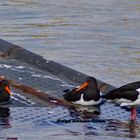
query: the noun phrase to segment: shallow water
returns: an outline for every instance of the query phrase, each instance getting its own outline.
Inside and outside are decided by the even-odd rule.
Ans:
[[[10,41],[38,54],[42,55],[44,58],[54,60],[79,71],[94,76],[99,79],[114,85],[115,86],[120,86],[120,85],[135,81],[140,80],[140,43],[139,39],[140,35],[140,0],[135,0],[131,1],[127,0],[81,0],[79,1],[73,0],[8,0],[1,0],[0,5],[0,37],[6,40]],[[58,139],[58,138],[63,139],[100,139],[130,139],[130,137],[134,137],[134,139],[139,139],[140,135],[139,124],[131,124],[127,119],[124,123],[108,121],[107,122],[98,124],[94,123],[82,123],[78,125],[75,123],[58,125],[54,123],[48,125],[45,119],[37,121],[37,124],[32,123],[29,128],[29,118],[32,120],[30,116],[39,118],[31,115],[19,118],[15,115],[17,110],[20,112],[17,108],[11,108],[6,110],[7,112],[7,117],[0,116],[0,139],[12,138],[31,139],[49,138]],[[25,114],[31,109],[22,108]],[[26,119],[27,118],[25,125],[22,119]],[[127,111],[127,115],[122,117],[127,117],[130,115]],[[25,128],[27,124],[28,128],[26,131]],[[25,131],[26,135],[21,132]],[[30,113],[34,112],[34,108]],[[73,113],[76,115],[77,111]]]
[[[94,139],[99,140],[103,139],[116,140],[124,139],[128,140],[132,138],[136,140],[140,138],[139,131],[140,131],[139,124],[134,122],[120,121],[113,119],[102,119],[102,116],[104,113],[100,115],[94,112],[90,113],[85,111],[75,110],[74,108],[68,109],[61,107],[41,107],[43,108],[37,107],[16,107],[12,108],[0,108],[0,112],[4,114],[0,114],[0,139],[5,139],[16,140],[20,139],[27,140],[35,139],[33,140],[49,139],[47,138],[54,139],[63,139],[68,140],[72,139],[77,140],[75,139],[89,140]]]

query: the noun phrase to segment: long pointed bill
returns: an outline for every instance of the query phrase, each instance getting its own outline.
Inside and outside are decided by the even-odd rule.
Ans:
[[[5,89],[11,96],[12,94],[8,86],[6,86]]]
[[[83,83],[76,91],[77,92],[83,89],[89,85],[87,82]]]

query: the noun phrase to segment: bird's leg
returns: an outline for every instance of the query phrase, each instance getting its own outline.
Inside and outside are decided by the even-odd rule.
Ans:
[[[136,120],[136,111],[135,107],[131,107],[131,120],[134,121]]]

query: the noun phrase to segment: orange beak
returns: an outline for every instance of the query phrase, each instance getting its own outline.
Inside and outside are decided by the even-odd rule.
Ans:
[[[83,83],[77,90],[76,88],[76,92],[77,92],[83,89],[89,85],[86,81],[85,83]]]
[[[11,96],[12,94],[8,86],[6,86],[5,89]]]

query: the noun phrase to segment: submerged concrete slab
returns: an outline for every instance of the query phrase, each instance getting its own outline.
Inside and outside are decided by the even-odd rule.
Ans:
[[[18,46],[12,44],[8,42],[3,41],[5,40],[0,40],[0,44],[3,44],[1,45],[0,46],[0,50],[1,54],[3,57],[7,57],[15,59],[19,61],[25,62],[31,65],[33,65],[39,68],[51,73],[52,74],[56,75],[56,76],[61,78],[65,78],[74,82],[81,83],[84,81],[87,76],[87,75],[80,72],[74,70],[65,66],[50,60],[47,60],[40,56],[22,48]],[[108,90],[111,90],[113,87],[110,85],[109,84]],[[104,82],[97,79],[97,80],[99,83],[99,85]],[[6,49],[5,47],[6,45]]]
[[[87,75],[74,70],[55,62],[50,60],[47,60],[38,55],[24,49],[20,47],[10,43],[3,40],[0,40],[0,52],[1,56],[0,63],[0,70],[1,76],[5,76],[6,77],[10,80],[12,80],[17,83],[23,84],[26,86],[42,91],[50,96],[63,100],[63,96],[62,98],[64,88],[65,89],[71,88],[74,86],[78,85],[84,81],[86,80]],[[113,87],[101,81],[97,80],[100,88],[104,94],[115,87]]]

